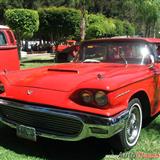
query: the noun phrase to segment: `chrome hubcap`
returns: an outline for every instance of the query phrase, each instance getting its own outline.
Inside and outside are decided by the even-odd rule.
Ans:
[[[141,128],[141,123],[142,119],[141,110],[139,110],[139,106],[140,108],[139,104],[138,106],[134,104],[131,109],[130,112],[127,124],[126,125],[126,138],[127,142],[129,145],[133,145],[137,142]]]

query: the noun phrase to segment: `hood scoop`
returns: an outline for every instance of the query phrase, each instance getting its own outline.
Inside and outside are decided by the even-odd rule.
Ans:
[[[79,73],[78,70],[74,70],[64,69],[55,69],[49,68],[48,71],[61,72],[66,72],[75,73]]]

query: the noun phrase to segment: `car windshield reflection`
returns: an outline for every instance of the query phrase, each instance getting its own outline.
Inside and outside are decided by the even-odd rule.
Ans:
[[[150,58],[151,52],[147,43],[143,42],[140,43],[136,42],[95,42],[91,42],[89,43],[83,44],[80,51],[80,55],[79,60],[80,62],[91,63],[105,62],[108,63],[116,63],[135,64],[139,64],[143,65],[146,64],[150,64],[151,62]]]

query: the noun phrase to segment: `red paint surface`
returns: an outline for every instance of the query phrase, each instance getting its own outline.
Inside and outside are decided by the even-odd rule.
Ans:
[[[0,70],[4,70],[4,69],[9,71],[14,70],[19,70],[20,68],[18,53],[17,45],[16,44],[16,40],[14,35],[12,31],[12,30],[7,27],[0,26],[0,33],[1,31],[4,35],[6,40],[6,44],[4,45],[0,45]]]

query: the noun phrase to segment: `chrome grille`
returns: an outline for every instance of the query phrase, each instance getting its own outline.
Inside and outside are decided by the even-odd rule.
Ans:
[[[40,112],[31,111],[25,110],[18,108],[7,106],[1,106],[0,111],[0,112],[2,116],[5,120],[11,121],[18,124],[21,124],[36,128],[37,131],[42,131],[46,133],[51,133],[60,136],[66,135],[71,136],[75,136],[81,133],[83,126],[82,122],[77,119],[68,117],[68,116],[53,114],[48,114]]]

